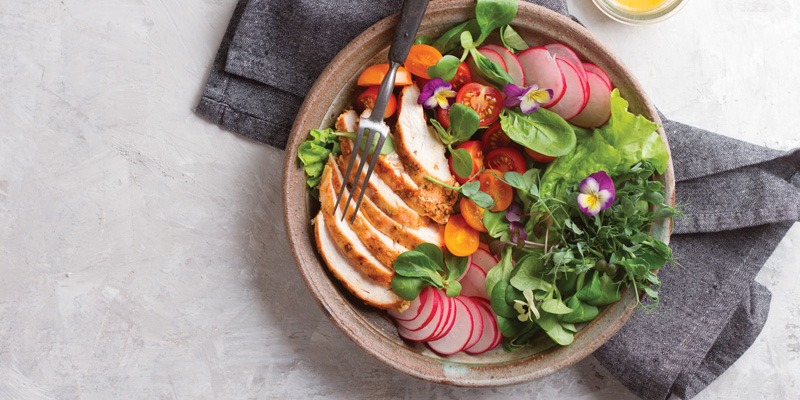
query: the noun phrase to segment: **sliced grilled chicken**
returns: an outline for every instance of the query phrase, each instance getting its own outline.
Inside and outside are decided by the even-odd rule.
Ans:
[[[429,220],[413,209],[381,178],[380,174],[374,173],[368,183],[368,188],[365,196],[371,199],[374,204],[399,224],[410,227],[420,227],[430,224]],[[347,110],[338,117],[336,124],[336,130],[343,132],[353,132],[357,130],[358,116],[354,110]],[[341,141],[343,149],[343,156],[338,160],[343,172],[346,168],[352,149],[352,141],[345,139]],[[408,178],[405,183],[401,181],[397,186],[404,189],[416,190],[416,185]],[[348,177],[348,183],[352,183],[354,176]],[[366,168],[361,175],[362,182],[366,172]],[[361,162],[358,157],[356,163]]]
[[[410,303],[400,298],[389,288],[376,282],[359,270],[355,268],[348,258],[338,247],[327,228],[327,224],[324,216],[321,211],[314,220],[314,227],[317,246],[325,262],[332,273],[343,285],[348,291],[368,305],[382,309],[394,309],[401,312],[408,308]]]
[[[369,222],[364,213],[359,212],[351,224],[350,221],[356,204],[352,203],[348,206],[345,221],[364,245],[383,265],[391,271],[396,258],[408,249],[395,242],[392,238],[377,229]],[[332,214],[336,195],[341,188],[343,178],[332,156],[326,165],[320,185],[320,199],[323,210]],[[344,212],[345,202],[341,202],[339,212]],[[344,197],[349,196],[349,191],[345,189]]]
[[[383,212],[379,207],[377,207],[369,196],[365,196],[361,205],[359,212],[363,214],[369,223],[396,243],[405,248],[412,249],[422,243],[432,243],[441,247],[443,244],[443,230],[442,226],[429,221],[417,228],[402,225]],[[346,169],[346,158],[340,157],[338,161],[340,169],[332,177],[334,186],[338,193],[343,175],[343,170]],[[354,195],[358,197],[358,191]]]
[[[321,210],[325,215],[325,221],[333,239],[351,261],[368,276],[380,283],[388,286],[394,273],[391,267],[395,258],[405,250],[393,249],[394,243],[368,224],[363,216],[359,212],[354,223],[350,225],[350,217],[355,204],[350,205],[346,218],[342,220],[342,213],[345,205],[343,201],[338,209],[334,208],[336,192],[332,179],[337,170],[331,156],[323,173],[319,187],[320,194]]]
[[[457,196],[454,191],[446,190],[453,193],[453,200],[443,196],[442,187],[425,180],[425,189],[421,188],[414,179],[406,173],[404,165],[396,151],[388,154],[380,156],[375,168],[375,174],[410,207],[421,215],[429,217],[438,223],[444,224],[452,213],[452,207]],[[340,139],[343,157],[348,158],[353,149],[353,142],[345,138]],[[351,123],[352,114],[339,118],[344,123]],[[361,114],[361,118],[368,118],[370,109]]]
[[[409,85],[403,89],[400,100],[399,111],[394,138],[396,152],[406,172],[419,187],[421,196],[428,202],[437,205],[433,210],[428,210],[427,215],[439,223],[446,223],[453,211],[453,207],[457,198],[457,192],[434,183],[426,179],[427,175],[450,185],[455,185],[456,181],[450,172],[447,159],[445,155],[445,147],[438,138],[435,132],[427,125],[423,108],[418,102],[420,91],[415,85]]]

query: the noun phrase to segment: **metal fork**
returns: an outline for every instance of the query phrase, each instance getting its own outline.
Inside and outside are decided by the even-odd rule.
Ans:
[[[358,128],[352,151],[341,188],[337,196],[334,209],[337,209],[346,187],[346,180],[351,176],[351,172],[356,160],[360,155],[360,161],[345,204],[341,219],[344,219],[349,205],[358,186],[363,169],[368,157],[370,161],[350,222],[354,222],[365,192],[367,184],[373,172],[389,131],[389,127],[383,120],[385,110],[394,87],[394,83],[397,69],[405,60],[414,41],[429,0],[405,0],[403,4],[398,25],[389,52],[390,67],[381,84],[375,104],[368,119],[361,119]],[[363,150],[359,149],[366,130],[367,136]],[[376,138],[377,142],[372,152],[372,145]]]

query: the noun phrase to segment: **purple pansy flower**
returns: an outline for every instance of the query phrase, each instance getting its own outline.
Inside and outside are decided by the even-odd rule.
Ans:
[[[605,171],[599,171],[590,175],[581,182],[579,186],[580,193],[577,199],[578,205],[583,213],[590,216],[595,216],[601,211],[610,207],[615,199],[615,189],[613,181]]]
[[[418,104],[422,104],[425,109],[433,109],[438,106],[444,109],[448,109],[450,105],[448,99],[456,97],[456,92],[452,89],[452,85],[448,82],[443,81],[441,78],[435,78],[425,84],[418,99]]]
[[[552,100],[554,93],[552,89],[540,89],[536,84],[526,87],[521,87],[514,84],[508,84],[502,89],[506,97],[504,105],[509,108],[519,106],[521,111],[525,114],[529,114],[537,110],[539,106]]]

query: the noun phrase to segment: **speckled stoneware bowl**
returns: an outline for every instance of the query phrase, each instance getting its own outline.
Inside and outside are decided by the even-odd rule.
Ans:
[[[475,387],[508,385],[537,379],[577,362],[590,354],[608,340],[634,312],[635,295],[629,290],[620,302],[606,308],[601,315],[582,329],[571,346],[543,349],[525,349],[508,353],[499,348],[476,357],[461,353],[448,357],[440,357],[421,344],[403,341],[397,334],[394,325],[384,312],[363,305],[346,291],[328,272],[316,250],[310,221],[317,211],[316,201],[307,194],[304,173],[297,161],[297,147],[307,136],[310,129],[331,127],[340,112],[349,105],[356,89],[356,77],[365,66],[379,62],[386,62],[388,49],[398,17],[394,15],[380,21],[352,41],[327,67],[311,89],[294,123],[286,152],[284,194],[286,224],[297,265],[312,295],[335,324],[352,340],[365,351],[401,372],[433,382]],[[606,71],[634,112],[643,114],[660,125],[660,118],[636,80],[617,58],[585,29],[568,18],[541,7],[520,2],[518,15],[512,24],[531,45],[561,42],[573,48],[582,58],[598,65]],[[474,2],[463,0],[431,1],[419,32],[435,37],[458,23],[474,17]],[[674,178],[670,159],[669,169],[660,179],[667,185],[667,199],[674,199]],[[671,226],[668,220],[652,229],[656,237],[668,242]],[[660,134],[666,143],[663,130],[659,130]]]

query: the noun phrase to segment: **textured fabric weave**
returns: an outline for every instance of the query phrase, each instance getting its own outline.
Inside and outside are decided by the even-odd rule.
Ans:
[[[646,399],[665,399],[671,394],[690,399],[726,370],[754,341],[767,319],[770,291],[752,280],[793,223],[800,220],[800,152],[783,152],[749,144],[662,118],[672,150],[676,179],[676,199],[685,217],[676,220],[671,245],[678,265],[661,269],[662,301],[656,313],[637,312],[615,337],[594,354],[632,392]],[[342,47],[374,22],[399,10],[401,0],[240,0],[217,55],[197,112],[233,132],[284,149],[293,119],[313,81]],[[569,16],[564,0],[538,0],[533,2]]]

